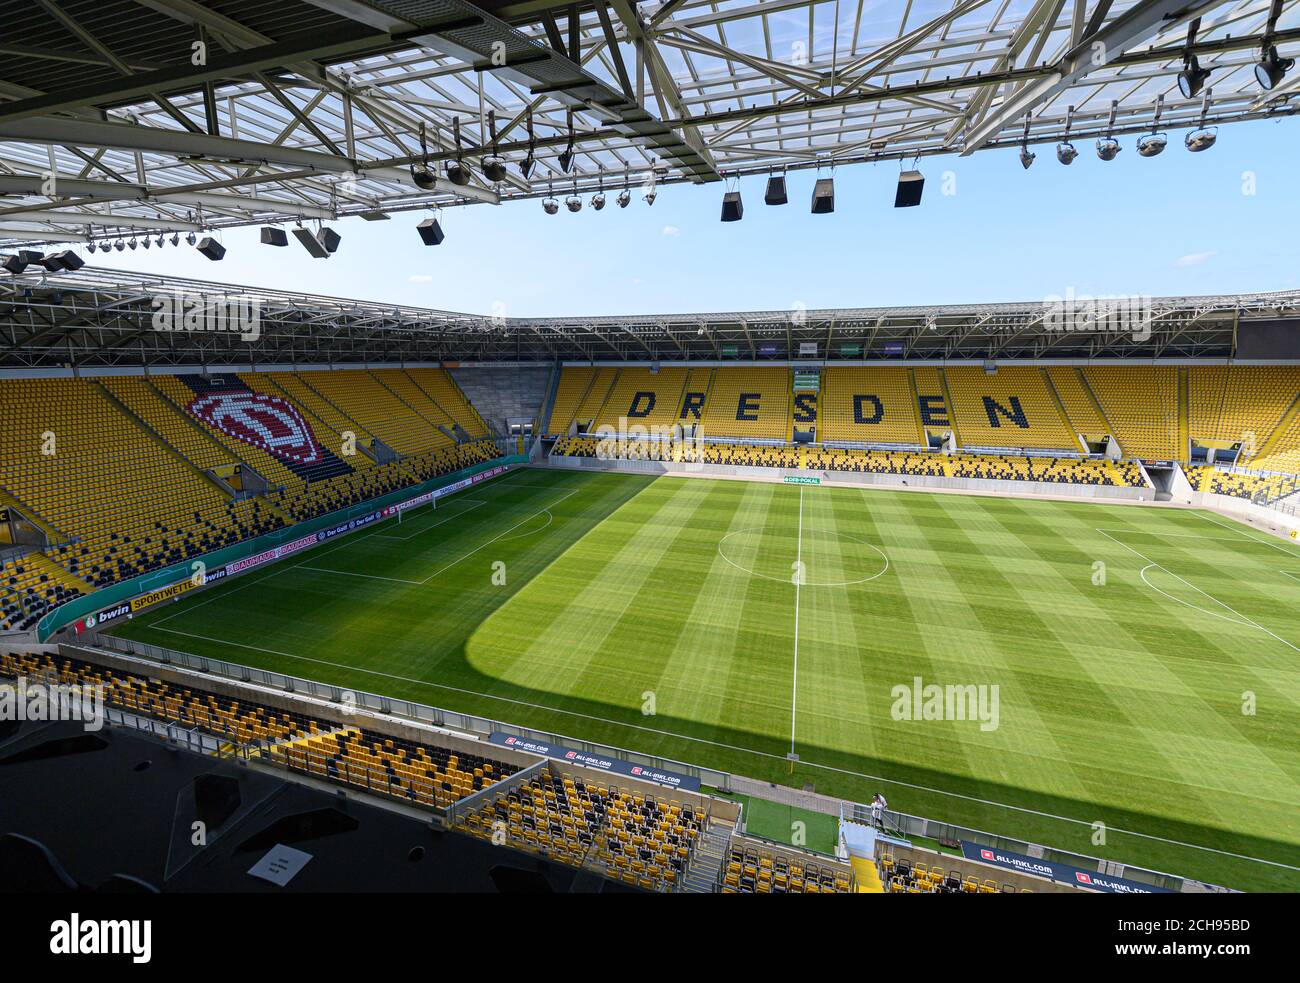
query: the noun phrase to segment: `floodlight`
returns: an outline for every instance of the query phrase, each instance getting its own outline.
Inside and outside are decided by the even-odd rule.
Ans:
[[[1098,158],[1104,161],[1112,161],[1118,155],[1122,148],[1118,140],[1112,137],[1105,137],[1097,140],[1096,145],[1096,151]]]
[[[1266,90],[1272,90],[1295,64],[1295,60],[1291,58],[1281,58],[1275,45],[1268,45],[1264,50],[1260,60],[1255,66],[1255,76],[1261,87]]]

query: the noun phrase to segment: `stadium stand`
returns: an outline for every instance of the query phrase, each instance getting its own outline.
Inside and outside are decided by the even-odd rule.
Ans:
[[[818,401],[818,440],[891,444],[920,445],[926,442],[921,430],[907,368],[830,367],[823,373],[823,382]]]
[[[0,432],[0,486],[66,537],[46,554],[76,578],[98,587],[280,527],[284,521],[259,501],[234,501],[201,470],[138,418],[122,411],[106,390],[90,379],[11,380],[0,388],[0,406],[9,425]]]
[[[756,467],[801,468],[802,453],[798,448],[727,444],[705,444],[701,449],[701,459],[704,463]]]
[[[428,741],[419,742],[348,724],[334,724],[307,713],[280,709],[72,658],[42,653],[0,651],[0,677],[80,687],[102,687],[106,703],[125,712],[200,730],[240,746],[253,761],[262,758],[304,775],[411,805],[444,808],[475,795],[518,773],[518,764]],[[498,827],[506,832],[505,844],[575,866],[590,866],[614,880],[648,890],[671,891],[679,886],[709,818],[700,803],[656,795],[657,786],[631,782],[622,787],[547,767],[476,805],[455,828],[491,840]]]
[[[1295,493],[1300,487],[1300,478],[1295,475],[1266,473],[1235,469],[1231,470],[1209,466],[1190,468],[1187,475],[1195,490],[1239,498],[1262,504],[1266,504]]]
[[[952,408],[962,435],[963,446],[1024,447],[1077,451],[1082,449],[1077,438],[1063,417],[1040,369],[1030,366],[1003,366],[994,374],[988,374],[978,367],[948,368],[945,373],[953,401]]]
[[[51,545],[5,561],[0,588],[0,630],[30,628],[47,610],[81,593],[201,555],[242,540],[498,456],[496,445],[482,438],[487,428],[444,371],[391,369],[316,373],[319,391],[299,373],[128,376],[7,380],[0,388],[0,412],[8,425],[0,431],[0,498],[46,531]],[[232,422],[231,408],[251,408],[287,423],[288,438],[268,443],[264,422]],[[399,458],[381,463],[365,451],[374,437],[397,450]],[[239,488],[249,468],[268,482],[264,495]],[[368,426],[359,425],[343,404],[365,417]],[[344,436],[350,433],[363,446],[353,451]]]
[[[1046,369],[1048,383],[1055,392],[1074,432],[1084,437],[1086,441],[1099,442],[1111,434],[1111,428],[1077,367],[1054,366]]]
[[[342,728],[326,734],[315,733],[300,740],[272,746],[266,751],[272,759],[292,769],[342,784],[362,788],[371,792],[428,806],[447,806],[488,786],[514,772],[514,766],[494,759],[350,728]]]
[[[34,626],[48,611],[87,592],[89,588],[38,551],[33,551],[22,556],[5,561],[0,569],[0,631],[25,631]]]
[[[0,676],[52,681],[63,686],[103,687],[105,702],[121,710],[193,728],[252,749],[253,757],[264,755],[279,764],[326,780],[426,806],[445,806],[514,773],[518,767],[500,760],[373,732],[353,726],[339,726],[299,712],[278,709],[195,688],[184,688],[164,681],[47,653],[0,652]]]
[[[505,832],[508,844],[580,867],[594,861],[609,877],[650,890],[669,890],[683,878],[706,819],[695,806],[599,782],[587,781],[559,773],[547,767],[524,783],[505,792],[466,817],[462,830],[489,839],[498,831]]]
[[[591,429],[607,428],[617,430],[622,426],[667,427],[677,422],[687,382],[688,370],[681,368],[666,368],[657,372],[644,368],[629,367],[621,370],[616,381]]]
[[[546,434],[559,436],[566,435],[595,377],[597,370],[591,367],[567,367],[561,373],[547,425],[543,428]]]
[[[199,468],[206,469],[218,468],[238,463],[238,458],[227,450],[191,417],[180,412],[176,406],[167,400],[144,377],[110,377],[103,380],[104,387],[132,412]]]
[[[299,377],[302,382],[371,434],[382,432],[385,443],[401,454],[421,453],[454,443],[454,439],[438,427],[450,425],[450,419],[441,413],[424,416],[373,374],[363,371],[346,370],[340,371],[301,373]]]
[[[603,407],[620,373],[620,369],[603,367],[594,371],[588,384],[577,404],[572,418],[568,423],[577,423],[580,428],[590,429],[594,421],[601,413]]]
[[[307,735],[330,729],[328,725],[290,711],[276,711],[262,706],[241,704],[233,699],[212,693],[175,687],[167,683],[48,653],[0,652],[0,677],[50,680],[59,684],[85,688],[103,686],[107,704],[123,710],[200,729],[210,734],[243,744],[301,739]]]
[[[571,425],[616,427],[632,408],[646,415],[632,420],[650,425],[693,421],[697,405],[706,445],[700,459],[715,464],[1149,487],[1135,460],[1188,462],[1191,441],[1225,448],[1240,440],[1244,457],[1254,448],[1253,468],[1284,473],[1300,473],[1300,369],[1288,366],[1203,366],[1186,369],[1165,365],[1020,366],[1002,364],[994,375],[978,367],[828,366],[822,370],[820,391],[802,393],[797,426],[816,425],[815,444],[791,448],[796,417],[789,368],[723,367],[714,369],[564,368],[559,379],[548,432],[563,437]],[[960,453],[945,464],[912,449],[953,433]],[[1108,436],[1115,438],[1124,459],[1109,464],[1083,455],[1101,450]],[[594,456],[589,445],[561,439],[552,452],[562,456]],[[1051,459],[1007,457],[997,447],[1062,452]],[[604,456],[643,459],[657,456],[646,448],[630,445]]]
[[[965,859],[961,856],[939,853],[918,845],[878,844],[877,860],[884,888],[890,894],[998,894],[1071,893],[1084,889],[1073,883],[1051,880],[1030,873],[1006,869]]]
[[[940,477],[955,477],[1145,488],[1149,486],[1136,462],[1118,463],[1094,458],[1020,457],[1002,455],[944,454],[814,447],[803,448],[725,443],[698,444],[692,461],[721,465]],[[677,444],[668,452],[666,446],[648,441],[606,442],[590,437],[575,437],[558,440],[551,453],[560,456],[682,461],[690,451]]]
[[[731,436],[743,438],[789,441],[792,433],[791,388],[790,370],[786,368],[753,368],[716,369],[704,406],[702,425],[706,436]]]
[[[882,857],[882,866],[888,876],[889,892],[914,894],[927,893],[960,893],[977,894],[1018,893],[1010,883],[1000,884],[992,879],[981,880],[974,873],[963,876],[962,871],[904,859],[895,863],[891,856]],[[1022,893],[1033,893],[1027,887]]]
[[[949,431],[955,432],[959,441],[961,437],[950,409],[951,405],[942,373],[937,367],[923,366],[909,370],[913,388],[913,397],[918,409],[919,425],[923,434],[940,436]]]
[[[797,852],[781,850],[748,840],[732,846],[725,869],[720,873],[719,893],[731,894],[833,893],[853,893],[853,879],[842,866],[816,862]]]
[[[384,380],[389,374],[407,379],[462,430],[471,438],[482,438],[489,435],[489,428],[480,414],[449,373],[442,369],[425,367],[399,370],[373,370]]]
[[[887,474],[943,476],[947,474],[940,455],[886,451],[869,451],[846,449],[809,448],[806,452],[806,467],[816,470]]]
[[[1251,460],[1251,467],[1260,470],[1293,474],[1300,473],[1300,394],[1287,411],[1285,416],[1275,429],[1273,434],[1260,448],[1256,457]]]
[[[1090,366],[1083,370],[1083,376],[1096,397],[1105,416],[1116,430],[1114,434],[1125,456],[1147,460],[1186,460],[1187,449],[1178,447],[1179,423],[1178,370],[1173,366]]]
[[[1244,458],[1260,454],[1300,394],[1300,369],[1292,366],[1195,366],[1187,369],[1189,383],[1190,434],[1193,440],[1220,445],[1241,443]]]

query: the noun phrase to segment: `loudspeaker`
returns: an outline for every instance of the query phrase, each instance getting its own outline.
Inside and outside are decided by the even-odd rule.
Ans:
[[[59,272],[64,268],[62,262],[58,253],[50,253],[35,261],[48,272],[55,273]]]
[[[442,243],[444,239],[444,233],[436,219],[431,218],[420,222],[417,226],[417,230],[425,246],[436,246]]]
[[[834,191],[833,178],[824,178],[816,181],[812,197],[812,205],[811,210],[813,214],[826,214],[834,212]]]
[[[901,172],[899,179],[894,206],[899,207],[912,207],[920,204],[925,180],[921,172],[914,170]]]
[[[198,251],[212,261],[220,261],[224,256],[226,251],[225,247],[211,237],[204,236],[198,243],[196,247]]]
[[[43,252],[32,250],[19,250],[17,255],[22,262],[29,265],[39,264],[43,257]]]
[[[293,235],[314,258],[328,258],[329,252],[316,236],[308,229],[299,227],[292,230]]]
[[[321,227],[319,234],[319,238],[322,244],[329,253],[335,253],[341,241],[341,236],[335,232],[332,228],[326,227]]]
[[[23,273],[28,265],[26,261],[19,255],[11,255],[5,257],[0,264],[1,267],[11,274],[16,275]]]
[[[770,205],[783,205],[788,202],[785,175],[768,177],[764,198],[765,204]]]
[[[743,216],[743,205],[740,192],[725,192],[722,204],[721,221],[726,222],[740,221]]]
[[[55,257],[58,261],[62,269],[75,272],[83,267],[85,263],[76,253],[71,250],[64,250],[55,254]]]
[[[279,247],[287,246],[287,233],[282,229],[270,226],[261,227],[260,234],[261,244]]]

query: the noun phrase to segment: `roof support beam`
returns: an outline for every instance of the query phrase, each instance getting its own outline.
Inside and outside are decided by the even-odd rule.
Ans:
[[[1128,48],[1220,5],[1221,0],[1152,0],[1140,0],[1126,11],[1085,37],[1054,66],[1052,74],[1032,84],[1027,84],[972,129],[963,142],[962,155],[967,156],[1025,115],[1049,102],[1091,72],[1109,65]]]
[[[342,29],[315,31],[294,35],[284,40],[231,52],[210,53],[205,65],[196,66],[188,62],[153,71],[124,75],[120,80],[43,94],[0,104],[0,122],[43,116],[72,109],[121,103],[137,97],[152,96],[155,92],[192,86],[198,89],[204,81],[214,81],[261,71],[308,59],[343,56],[392,41],[387,34],[349,26]]]
[[[108,148],[129,151],[150,151],[184,157],[251,163],[271,163],[302,168],[313,168],[321,172],[343,174],[357,170],[357,163],[340,156],[208,135],[127,124],[55,117],[4,119],[4,110],[9,104],[0,104],[0,142],[5,140],[40,144],[68,144]]]

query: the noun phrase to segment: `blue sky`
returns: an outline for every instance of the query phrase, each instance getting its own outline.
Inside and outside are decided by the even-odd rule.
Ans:
[[[922,160],[927,188],[920,208],[892,208],[899,164],[857,165],[835,171],[836,211],[830,215],[809,214],[813,172],[789,174],[790,204],[764,207],[762,178],[741,181],[746,213],[741,223],[719,222],[722,186],[663,186],[653,208],[637,192],[626,211],[610,202],[604,210],[546,216],[538,201],[444,209],[445,243],[432,249],[421,245],[414,227],[425,213],[399,213],[379,224],[351,218],[334,224],[344,241],[330,260],[313,260],[292,240],[283,250],[259,245],[256,228],[223,232],[228,254],[213,264],[189,248],[114,253],[106,266],[476,313],[533,316],[700,312],[1036,300],[1065,293],[1179,295],[1300,288],[1300,200],[1296,193],[1296,120],[1281,120],[1222,127],[1217,145],[1200,155],[1187,152],[1177,131],[1162,156],[1140,159],[1129,135],[1117,160],[1105,164],[1094,156],[1091,140],[1076,142],[1081,155],[1069,168],[1058,164],[1051,146],[1040,146],[1034,167],[1022,171],[1013,150]],[[943,195],[945,172],[950,172],[956,193]],[[1253,175],[1254,195],[1244,193],[1245,175]]]

